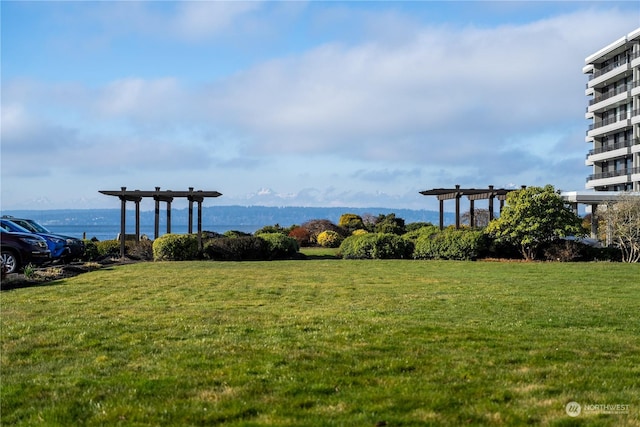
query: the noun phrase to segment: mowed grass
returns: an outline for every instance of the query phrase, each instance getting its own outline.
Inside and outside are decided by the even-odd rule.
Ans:
[[[1,425],[145,425],[347,426],[498,425],[640,425],[640,266],[610,263],[533,263],[319,260],[305,261],[224,263],[210,262],[141,263],[104,269],[42,286],[1,292]],[[628,404],[628,415],[585,411],[587,405]],[[569,418],[564,406],[572,400],[584,405],[582,414]]]

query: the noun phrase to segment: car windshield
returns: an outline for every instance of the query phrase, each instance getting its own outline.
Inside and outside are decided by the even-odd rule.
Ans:
[[[33,233],[30,230],[25,228],[18,224],[9,221],[1,220],[0,225],[3,229],[9,232],[16,232],[29,233]]]
[[[17,220],[18,223],[25,228],[27,228],[33,232],[44,233],[50,233],[50,231],[48,230],[43,226],[36,222],[32,220]]]
[[[45,233],[50,233],[50,231],[43,226],[38,223],[34,221],[30,220],[31,221],[28,221],[32,226],[34,228],[38,231],[36,232]]]

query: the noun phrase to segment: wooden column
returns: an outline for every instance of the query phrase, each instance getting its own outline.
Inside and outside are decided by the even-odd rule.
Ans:
[[[201,250],[203,249],[202,238],[202,201],[201,199],[197,201],[197,227],[198,245]]]
[[[140,240],[140,204],[141,198],[135,201],[135,220],[136,222],[135,227],[136,241],[139,242]]]
[[[494,199],[495,195],[493,192],[494,186],[490,184],[489,188],[490,192],[489,197],[489,221],[492,221],[494,218]]]
[[[444,199],[440,198],[439,199],[439,224],[440,230],[443,230],[444,228]]]
[[[158,196],[154,196],[155,204],[155,213],[154,234],[154,239],[157,239],[159,236],[159,225],[160,203],[160,199]],[[160,191],[160,187],[155,187],[155,191],[158,192]]]
[[[121,201],[121,220],[120,243],[120,255],[123,259],[125,255],[125,246],[126,224],[126,198],[125,194],[126,190],[126,187],[121,187],[123,195],[119,197]]]
[[[460,203],[461,193],[457,191],[456,191],[455,198],[455,210],[456,218],[455,225],[456,229],[460,229]],[[460,186],[461,185],[456,185],[456,190],[458,190],[459,190]]]
[[[193,197],[189,196],[188,199],[188,233],[192,235],[193,229]],[[189,193],[193,192],[193,187],[189,187]]]
[[[472,199],[470,199],[470,226],[471,228],[475,228],[475,214],[474,209],[475,211],[474,204],[474,200]]]
[[[167,219],[167,225],[166,230],[167,228],[167,234],[171,234],[171,200],[167,200],[167,213],[166,211]]]

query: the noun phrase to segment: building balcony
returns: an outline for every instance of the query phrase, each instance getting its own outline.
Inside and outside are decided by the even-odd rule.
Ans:
[[[640,81],[624,85],[614,90],[610,90],[593,98],[589,101],[589,105],[586,110],[588,113],[596,111],[621,103],[629,98],[631,90],[637,86],[640,91]]]
[[[629,117],[626,113],[622,113],[617,117],[615,117],[597,121],[589,125],[589,129],[587,132],[587,137],[592,137],[623,129],[627,127],[631,126],[631,121]]]
[[[631,154],[631,147],[634,143],[639,144],[638,140],[625,140],[612,145],[608,145],[603,147],[591,149],[586,156],[586,161],[587,165],[593,164],[593,162],[606,160],[625,156]]]
[[[625,178],[615,180],[615,184],[621,183],[630,182],[632,174],[636,174],[640,173],[640,166],[635,168],[625,169],[614,171],[601,172],[601,173],[589,175],[587,178],[587,182],[596,181],[614,178]],[[610,184],[594,184],[595,186],[608,185]]]
[[[594,71],[593,73],[589,75],[589,81],[587,84],[587,88],[591,87],[595,87],[623,73],[631,73],[631,62],[625,59],[625,60],[618,63],[612,64],[602,69]]]

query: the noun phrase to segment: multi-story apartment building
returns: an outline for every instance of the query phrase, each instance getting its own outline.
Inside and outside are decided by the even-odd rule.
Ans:
[[[585,117],[592,120],[585,140],[593,145],[586,158],[586,166],[592,166],[592,174],[587,177],[586,187],[598,191],[640,191],[640,27],[625,36],[586,58],[583,73],[588,74],[589,80],[586,86],[586,95],[590,97]]]

